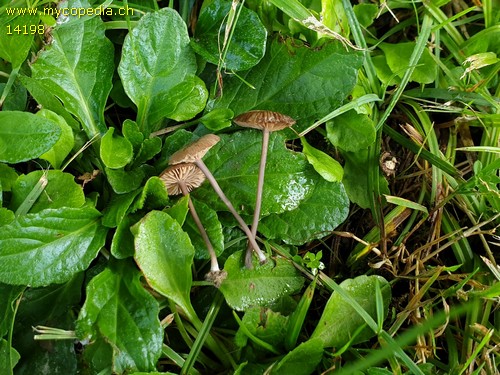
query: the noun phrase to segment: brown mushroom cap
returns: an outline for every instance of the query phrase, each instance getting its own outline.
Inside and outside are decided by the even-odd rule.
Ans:
[[[201,185],[205,179],[205,175],[195,164],[187,163],[181,163],[179,164],[173,165],[164,170],[159,177],[162,180],[166,187],[169,195],[175,195],[182,194],[182,191],[178,182],[183,182],[185,185],[188,192],[190,192]]]
[[[173,165],[181,163],[193,163],[197,160],[202,159],[205,154],[216,144],[220,141],[220,137],[216,135],[212,134],[208,134],[203,136],[196,141],[192,143],[180,150],[176,152],[170,157],[169,162],[170,165]]]
[[[254,110],[239,115],[232,120],[240,126],[263,130],[266,129],[269,131],[278,131],[290,127],[295,124],[295,120],[288,116],[281,113],[267,110]]]

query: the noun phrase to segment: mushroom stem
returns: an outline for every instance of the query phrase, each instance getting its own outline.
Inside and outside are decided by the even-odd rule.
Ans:
[[[254,236],[246,224],[227,197],[223,192],[218,183],[208,168],[202,160],[199,159],[194,162],[198,167],[203,172],[215,191],[228,208],[240,225],[241,229],[245,232],[249,240],[251,245],[258,255],[260,263],[266,263],[266,258],[264,254],[260,249],[256,241]]]
[[[201,222],[193,203],[191,199],[187,188],[184,182],[180,181],[179,186],[184,196],[188,196],[188,206],[192,216],[205,243],[207,247],[211,260],[211,266],[210,271],[216,272],[220,270],[215,251],[211,243],[207,233]]]
[[[263,131],[261,158],[259,168],[255,207],[252,225],[251,228],[251,233],[255,239],[260,218],[262,202],[263,191],[265,172],[270,134],[269,130],[264,128]],[[250,243],[246,250],[245,261],[245,266],[249,269],[253,268],[252,261],[252,247]]]

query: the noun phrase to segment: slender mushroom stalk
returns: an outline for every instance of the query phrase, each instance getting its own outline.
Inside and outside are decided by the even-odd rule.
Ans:
[[[263,130],[261,158],[259,168],[256,196],[256,201],[251,231],[253,236],[256,237],[261,211],[263,190],[264,180],[270,132],[282,130],[295,124],[295,120],[281,113],[264,110],[255,110],[239,115],[233,121],[240,126],[253,128]],[[247,268],[252,268],[252,253],[250,245],[245,256],[245,264]]]
[[[182,163],[194,163],[204,174],[216,193],[228,208],[238,222],[241,228],[247,236],[251,245],[257,254],[261,263],[265,263],[266,259],[265,255],[260,249],[256,241],[254,236],[246,224],[222,190],[220,186],[213,175],[203,161],[202,158],[208,151],[212,147],[219,142],[220,138],[214,134],[209,134],[202,137],[193,143],[180,150],[173,154],[170,158],[169,164],[174,165]]]
[[[205,181],[205,176],[202,171],[193,164],[189,163],[182,163],[168,167],[160,176],[166,187],[169,195],[177,195],[182,193],[184,196],[188,196],[188,207],[195,223],[206,245],[211,259],[211,266],[210,271],[205,278],[210,281],[213,281],[218,288],[227,275],[226,271],[221,271],[217,260],[217,256],[206,231],[202,224],[192,201],[188,194],[194,189],[200,186]]]

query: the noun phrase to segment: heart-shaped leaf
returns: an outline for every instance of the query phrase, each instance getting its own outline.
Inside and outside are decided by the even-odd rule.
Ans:
[[[146,14],[126,37],[124,42],[121,61],[118,70],[126,93],[138,107],[137,123],[141,131],[147,136],[161,119],[165,117],[180,121],[190,119],[203,110],[208,94],[203,81],[195,75],[197,69],[195,55],[189,44],[189,38],[186,25],[178,13],[170,8],[164,8],[157,12]]]
[[[29,285],[33,287],[42,286],[54,283],[62,283],[68,280],[75,274],[86,269],[104,244],[107,230],[99,223],[100,212],[91,207],[85,207],[76,209],[63,207],[59,209],[47,209],[35,214],[28,214],[17,218],[13,223],[0,227],[0,282],[16,285]]]
[[[140,282],[140,273],[126,261],[121,261],[111,265],[91,280],[87,287],[87,296],[77,321],[77,334],[80,338],[92,341],[101,337],[113,346],[113,372],[120,373],[135,371],[150,371],[156,369],[156,363],[161,353],[163,337],[163,331],[158,319],[159,307],[153,296],[144,290]]]
[[[243,251],[237,251],[228,258],[224,266],[227,276],[220,287],[220,291],[224,294],[226,301],[233,309],[242,311],[251,306],[266,306],[283,296],[293,294],[300,290],[304,283],[304,279],[293,265],[288,261],[282,258],[277,258],[269,261],[263,265],[257,265],[258,261],[254,257],[254,269],[247,269],[244,265],[243,258],[244,256]]]

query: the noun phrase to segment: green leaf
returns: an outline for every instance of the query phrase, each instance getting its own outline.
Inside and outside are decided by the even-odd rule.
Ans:
[[[2,108],[3,111],[25,111],[27,106],[27,91],[25,87],[21,84],[19,80],[15,80],[12,85],[3,103]],[[3,92],[4,88],[9,85],[0,82],[0,93]]]
[[[114,135],[114,128],[109,128],[105,135],[102,137],[100,145],[100,155],[103,162],[107,168],[114,169],[122,168],[132,161],[133,155],[133,146],[126,138],[119,135]]]
[[[113,351],[113,372],[120,373],[135,371],[151,371],[155,369],[156,363],[161,354],[163,331],[158,319],[159,309],[157,301],[142,286],[140,280],[141,275],[132,265],[125,261],[120,261],[112,264],[91,280],[87,287],[87,298],[78,316],[76,331],[80,339],[86,339],[92,341],[98,338],[102,338],[112,345]]]
[[[138,154],[134,160],[133,166],[139,166],[144,163],[151,159],[161,151],[162,146],[162,142],[160,138],[156,137],[152,138],[145,139],[141,145],[140,149]]]
[[[200,201],[193,200],[194,205],[202,223],[209,237],[211,243],[217,255],[221,255],[224,250],[224,237],[222,231],[222,226],[219,220],[216,212],[207,205]],[[195,259],[209,259],[210,257],[207,247],[193,219],[192,215],[188,215],[183,227],[183,228],[188,234],[195,249]]]
[[[343,176],[343,171],[342,167],[340,163],[327,154],[309,145],[304,137],[301,137],[301,141],[303,148],[303,152],[306,157],[308,161],[321,176],[326,180],[330,182],[334,182],[341,181]]]
[[[132,229],[135,239],[135,259],[150,286],[156,291],[172,300],[186,311],[191,311],[190,294],[192,279],[191,267],[195,251],[188,236],[182,229],[178,222],[166,213],[158,211],[151,211]]]
[[[163,208],[168,204],[169,200],[168,194],[164,184],[162,180],[158,176],[153,176],[147,180],[140,194],[134,203],[131,208],[131,212],[134,212],[140,209],[149,208]]]
[[[56,209],[66,207],[78,208],[83,206],[85,202],[85,196],[81,186],[74,181],[74,175],[57,170],[51,170],[45,171],[39,170],[30,173],[27,175],[22,175],[17,179],[15,184],[12,188],[12,195],[10,207],[14,212],[28,199],[30,194],[35,187],[42,176],[45,175],[47,182],[46,187],[35,202],[29,202],[32,206],[29,212],[34,213],[39,212],[45,209]]]
[[[123,122],[122,127],[122,132],[125,138],[133,145],[134,149],[135,149],[139,148],[144,140],[144,136],[140,131],[138,126],[137,123],[129,119],[127,119]]]
[[[279,214],[272,214],[262,219],[259,226],[259,231],[265,235],[268,239],[279,239],[289,244],[300,245],[317,238],[326,236],[346,219],[349,211],[349,201],[342,183],[332,183],[320,178],[315,185],[313,190],[309,195],[296,209]]]
[[[329,299],[321,317],[310,339],[320,339],[323,347],[331,347],[340,348],[350,341],[352,345],[366,341],[376,334],[367,326],[360,331],[357,336],[353,338],[353,334],[365,323],[363,319],[350,304],[337,293],[334,291]],[[389,284],[383,277],[374,275],[370,276],[363,275],[352,279],[344,280],[340,285],[373,319],[377,319],[375,290],[377,280],[379,284],[382,292],[384,306],[384,320],[387,315],[389,304],[391,297],[391,289]]]
[[[48,151],[57,142],[61,135],[61,128],[53,121],[27,112],[9,111],[2,111],[0,114],[0,161],[11,163],[17,163],[36,158]]]
[[[2,191],[5,192],[11,191],[11,189],[18,177],[18,175],[16,171],[12,168],[5,164],[1,163],[0,164],[0,186]]]
[[[402,78],[408,67],[405,62],[408,62],[416,46],[416,42],[396,43],[398,44],[381,43],[379,46],[385,54],[387,63],[393,73]],[[415,69],[410,78],[410,81],[426,84],[434,82],[437,74],[436,63],[428,49],[424,49],[421,57]]]
[[[147,14],[141,18],[136,27],[126,36],[123,47],[121,61],[118,69],[125,91],[138,108],[137,122],[140,130],[146,135],[155,130],[155,126],[161,119],[165,117],[181,121],[190,119],[203,110],[208,94],[203,81],[194,75],[197,69],[195,56],[189,45],[189,38],[186,25],[177,12],[169,8],[164,8],[159,11]]]
[[[130,192],[137,189],[141,186],[142,182],[146,175],[147,170],[149,166],[144,166],[130,170],[105,168],[105,172],[109,182],[116,194],[122,194]]]
[[[226,50],[225,59],[221,60],[221,52],[223,47],[224,33],[228,31],[228,16],[233,5],[229,2],[220,0],[215,0],[210,5],[203,8],[199,16],[192,44],[194,50],[210,63],[217,65],[221,63],[224,69],[239,71],[249,69],[257,64],[264,56],[266,44],[267,32],[256,13],[245,7],[240,8],[231,30],[232,34],[231,39],[227,41],[229,45]]]
[[[68,280],[76,273],[86,269],[105,243],[106,229],[99,224],[100,213],[90,206],[77,209],[73,208],[47,209],[35,214],[29,214],[17,218],[13,223],[0,227],[0,282],[16,285],[44,286],[53,283],[62,283]]]
[[[225,78],[223,91],[224,95],[208,105],[209,108],[231,108],[236,115],[255,109],[265,109],[280,112],[294,118],[297,122],[293,128],[298,132],[303,130],[317,119],[325,116],[341,105],[353,89],[356,83],[358,70],[363,62],[360,54],[351,50],[347,51],[340,42],[328,42],[319,49],[314,49],[301,45],[299,41],[293,40],[288,40],[284,42],[273,40],[266,54],[259,64],[250,70],[241,73],[240,77],[255,87],[255,89],[250,88],[242,79],[232,76]],[[296,134],[291,131],[287,131],[291,138]]]
[[[134,216],[125,216],[119,223],[114,233],[110,249],[111,253],[115,258],[120,259],[124,259],[133,256],[135,250],[133,244],[134,238],[130,230],[131,226],[135,224],[139,220]]]
[[[15,218],[14,212],[3,207],[0,207],[0,226],[2,226],[11,223]]]
[[[343,152],[342,155],[345,159],[343,183],[350,201],[365,209],[370,208],[371,198],[368,187],[368,170],[369,164],[368,157],[369,157],[367,149],[363,149],[356,152]],[[379,184],[381,194],[389,194],[388,184],[386,179],[380,174],[378,176],[378,186]]]
[[[244,255],[244,251],[237,251],[228,258],[224,266],[224,270],[228,273],[227,277],[220,286],[220,290],[224,295],[229,306],[236,310],[242,311],[251,306],[265,306],[270,304],[283,296],[294,294],[302,288],[304,280],[300,274],[290,262],[280,257],[274,258],[263,265],[259,265],[255,264],[253,269],[247,269],[244,265],[243,259]],[[258,260],[254,258],[256,264]]]
[[[51,33],[53,41],[43,50],[39,54],[35,63],[31,65],[33,79],[48,93],[56,96],[63,103],[66,110],[79,119],[89,139],[98,134],[103,134],[107,131],[104,119],[104,109],[108,95],[112,86],[111,82],[114,70],[113,45],[105,36],[105,25],[99,16],[75,22],[68,22],[55,26]],[[88,8],[89,4],[85,0],[81,2],[75,1],[65,6],[80,8]]]
[[[209,151],[204,160],[223,190],[235,207],[239,208],[242,212],[248,215],[253,215],[253,207],[255,207],[256,191],[262,144],[262,132],[254,130],[246,130],[227,135],[221,135],[221,142]],[[308,169],[305,157],[301,154],[286,149],[284,137],[276,133],[272,133],[270,137],[265,177],[265,185],[263,193],[262,210],[263,216],[273,213],[279,213],[296,208],[300,203],[311,191],[313,182],[316,177],[315,173]],[[216,210],[227,210],[211,187],[206,184],[192,192],[193,196],[202,200]]]
[[[312,374],[320,362],[323,356],[323,349],[321,340],[317,339],[311,339],[302,343],[291,351],[274,366],[271,371],[271,375],[307,375]]]
[[[242,323],[245,327],[247,332],[271,345],[278,347],[282,346],[284,340],[288,318],[267,308],[259,307],[250,307],[245,313],[242,319]],[[235,343],[241,348],[247,347],[248,337],[240,327],[235,336]]]
[[[328,138],[333,145],[345,151],[352,151],[354,152],[366,148],[375,142],[376,134],[374,124],[368,116],[364,114],[359,114],[351,110],[335,118],[326,124],[327,136]]]
[[[203,117],[199,120],[204,126],[213,131],[217,131],[223,129],[232,125],[231,119],[235,116],[232,110],[225,108],[217,108],[203,115]]]
[[[62,163],[71,151],[74,145],[74,136],[71,128],[62,117],[51,111],[46,109],[41,109],[36,115],[51,120],[59,126],[61,130],[61,135],[59,139],[52,147],[49,151],[40,156],[40,158],[49,161],[54,169],[59,169]]]
[[[353,6],[353,9],[357,19],[361,26],[367,28],[372,25],[379,11],[378,5],[374,4],[364,3],[360,3]]]
[[[187,215],[189,211],[188,204],[189,196],[182,196],[174,205],[167,208],[163,211],[165,212],[173,218],[182,226],[184,223],[186,219]]]
[[[10,346],[9,342],[4,339],[0,339],[0,368],[8,373],[12,373],[11,371],[16,365],[20,361],[20,356],[18,352],[14,348]]]
[[[388,203],[391,203],[399,206],[406,207],[407,207],[411,209],[421,211],[427,214],[428,214],[428,211],[426,207],[422,205],[412,201],[399,197],[387,195],[384,195]]]
[[[112,228],[116,227],[123,220],[125,216],[130,210],[130,208],[136,197],[140,194],[141,190],[139,189],[128,193],[113,195],[109,204],[103,211],[102,224],[107,227]]]
[[[21,294],[25,288],[22,286],[16,286],[0,283],[0,337],[3,337],[10,331],[12,322],[14,318],[15,301],[21,296]]]
[[[30,32],[32,28],[36,28],[39,22],[39,18],[37,14],[32,15],[27,12],[22,16],[11,16],[3,12],[3,13],[0,17],[0,27],[2,31],[0,34],[0,57],[10,62],[14,68],[20,67],[27,57],[33,40],[36,33]],[[20,28],[21,32],[16,32],[15,28]],[[25,27],[27,27],[27,32],[23,32]]]

